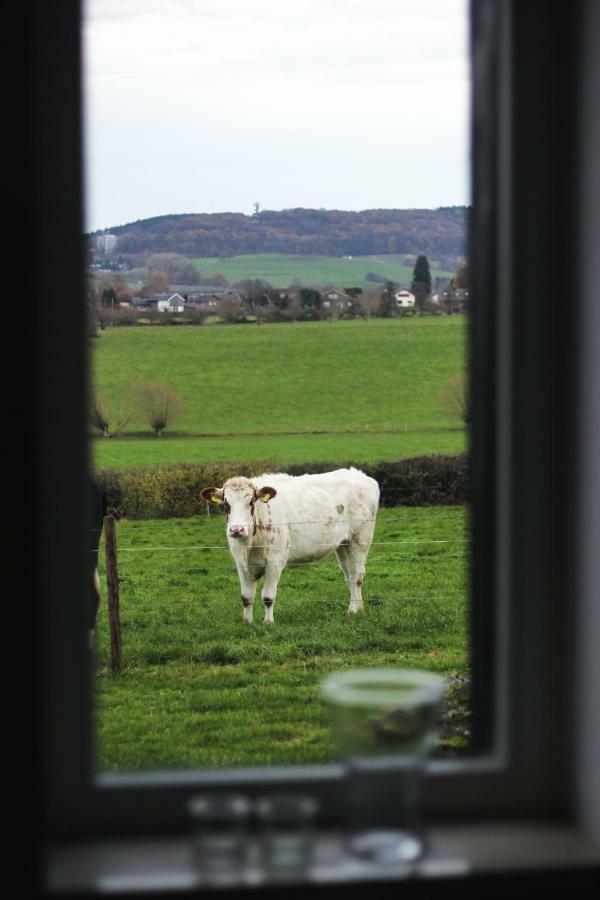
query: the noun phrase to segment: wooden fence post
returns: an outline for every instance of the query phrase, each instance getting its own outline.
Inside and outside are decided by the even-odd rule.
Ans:
[[[111,658],[113,670],[120,670],[122,666],[121,629],[119,606],[119,584],[117,554],[117,546],[115,520],[113,516],[105,516],[104,521],[105,551],[107,584],[108,612],[111,646]]]

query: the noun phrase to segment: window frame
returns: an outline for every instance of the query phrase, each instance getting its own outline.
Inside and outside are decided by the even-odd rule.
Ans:
[[[573,385],[573,346],[559,378],[555,365],[558,336],[555,320],[538,321],[537,297],[550,297],[557,266],[543,268],[559,249],[542,192],[531,199],[530,184],[558,177],[560,207],[570,222],[569,179],[560,174],[558,153],[550,145],[541,161],[531,148],[550,133],[551,98],[546,79],[551,78],[562,100],[573,85],[568,73],[554,73],[555,52],[575,29],[566,13],[547,23],[538,2],[519,5],[515,0],[471,0],[474,75],[471,258],[473,262],[471,371],[473,376],[472,484],[473,702],[477,757],[428,763],[423,788],[423,813],[429,821],[570,816],[573,812],[569,741],[573,733],[568,705],[573,689],[573,673],[560,670],[561,651],[572,642],[575,610],[560,603],[571,574],[570,479],[550,495],[546,484],[560,481],[561,457],[571,459],[570,447],[550,416],[536,406],[550,385],[565,421],[572,423],[567,396]],[[29,452],[37,473],[33,491],[41,516],[37,528],[37,600],[41,767],[44,829],[54,837],[178,830],[185,827],[185,798],[199,789],[215,790],[235,785],[254,795],[268,788],[299,787],[320,796],[324,823],[344,823],[343,768],[339,765],[265,769],[94,776],[92,684],[87,637],[87,617],[83,553],[78,554],[86,513],[83,484],[88,462],[83,430],[87,390],[85,322],[81,304],[74,302],[68,320],[59,315],[66,298],[83,295],[80,24],[79,3],[73,0],[54,9],[38,0],[28,6],[30,43],[27,54],[34,139],[29,146],[33,190],[29,208],[39,262],[35,292],[41,297],[35,329],[32,395],[37,442]],[[373,784],[385,810],[386,775]],[[512,252],[526,240],[529,258],[518,260]],[[532,38],[536,43],[535,60],[527,47]]]

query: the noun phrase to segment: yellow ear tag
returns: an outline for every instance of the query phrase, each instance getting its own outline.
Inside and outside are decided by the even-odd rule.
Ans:
[[[211,501],[214,503],[220,503],[221,501],[219,497],[215,494],[211,495]]]
[[[262,497],[262,499],[264,503],[268,503],[271,498],[269,494],[263,494]]]

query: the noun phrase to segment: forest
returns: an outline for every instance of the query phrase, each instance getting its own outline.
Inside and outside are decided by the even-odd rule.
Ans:
[[[240,213],[185,214],[159,216],[113,227],[89,236],[91,246],[96,236],[105,233],[116,235],[117,243],[114,252],[122,257],[135,257],[154,252],[175,252],[191,257],[225,257],[233,255],[269,253],[334,256],[388,254],[424,254],[436,261],[439,267],[455,270],[457,259],[466,255],[466,233],[469,207],[442,207],[435,209],[380,209],[351,211],[299,208],[279,211],[259,210],[250,216]]]

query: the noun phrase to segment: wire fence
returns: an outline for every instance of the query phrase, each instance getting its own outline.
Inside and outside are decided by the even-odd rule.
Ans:
[[[437,557],[420,555],[414,556],[382,555],[367,559],[367,570],[371,571],[374,565],[382,561],[391,561],[412,562],[416,560],[423,562],[437,561],[442,562],[457,559],[468,559],[467,554],[460,554],[454,555],[447,554]],[[160,573],[199,572],[226,571],[236,575],[235,566],[199,566],[169,568],[161,567],[144,568],[143,572],[136,576],[128,575],[127,577],[145,578],[149,573]],[[333,560],[317,560],[308,562],[288,563],[285,568],[297,568],[305,566],[314,566],[321,565],[325,562],[333,562]],[[255,568],[264,569],[264,564],[248,565],[249,569]]]
[[[197,576],[217,577],[216,589],[223,586],[224,573],[237,579],[236,567],[228,544],[142,545],[117,546],[114,517],[106,517],[104,533],[106,574],[109,597],[109,623],[111,634],[111,652],[113,668],[120,669],[122,665],[121,646],[121,626],[119,608],[119,583],[132,586],[134,592],[130,609],[150,623],[169,616],[175,602],[177,610],[198,608],[198,598],[190,596],[170,597],[166,606],[141,601],[135,595],[138,583],[146,583],[154,592],[154,584],[147,583],[170,576],[169,587],[180,586],[188,576],[195,584]],[[399,566],[412,566],[416,563],[430,570],[442,564],[454,566],[469,561],[469,537],[406,538],[371,541],[368,549],[375,548],[365,560],[365,573],[376,579],[393,578],[406,589],[411,587],[402,578]],[[366,606],[413,603],[444,602],[461,590],[462,584],[454,584],[454,589],[440,586],[439,577],[435,576],[436,583],[426,595],[397,596],[395,591],[387,592],[385,597],[366,597]],[[135,554],[193,553],[208,552],[207,561],[191,566],[167,566],[142,564],[142,570],[135,570]],[[309,542],[313,551],[325,548],[320,558],[287,562],[281,572],[319,566],[330,575],[339,571],[332,554],[337,548],[329,542]],[[340,605],[340,598],[307,595],[302,593],[285,597],[285,604]],[[264,558],[261,562],[246,562],[244,567],[255,574],[257,579],[267,571],[267,562]],[[214,552],[229,554],[228,564],[213,564]],[[278,544],[252,544],[253,549],[270,551],[277,550]],[[411,547],[407,552],[379,552],[376,548],[394,548]],[[312,521],[297,524],[318,526],[326,523]],[[124,561],[125,574],[119,577],[118,570]],[[397,519],[386,517],[386,526]],[[441,518],[432,514],[426,518]],[[421,517],[414,516],[413,523]]]

